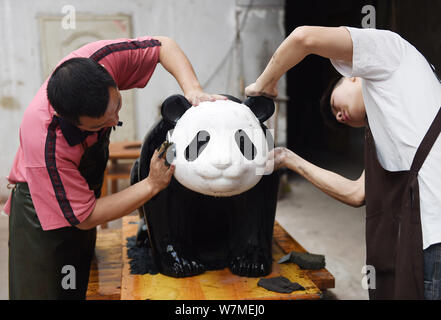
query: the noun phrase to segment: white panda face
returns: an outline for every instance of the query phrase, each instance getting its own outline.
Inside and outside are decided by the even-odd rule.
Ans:
[[[262,176],[260,172],[264,169],[268,155],[268,145],[259,121],[246,105],[227,100],[219,100],[212,102],[202,102],[199,106],[188,109],[179,120],[174,129],[170,139],[175,145],[176,156],[173,163],[176,167],[174,177],[184,186],[194,191],[207,195],[224,197],[236,195],[246,191],[255,186],[260,180]]]

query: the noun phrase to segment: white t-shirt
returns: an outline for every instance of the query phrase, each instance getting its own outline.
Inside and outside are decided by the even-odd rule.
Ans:
[[[351,35],[353,43],[353,63],[331,60],[332,64],[344,77],[362,77],[362,91],[367,115],[377,151],[377,156],[383,168],[389,171],[409,170],[417,149],[433,121],[441,105],[441,85],[424,56],[413,46],[397,34],[387,30],[347,28]],[[421,219],[423,238],[423,249],[441,242],[441,135],[439,136],[419,173]]]

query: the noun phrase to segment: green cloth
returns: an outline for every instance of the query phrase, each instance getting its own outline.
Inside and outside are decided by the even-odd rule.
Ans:
[[[64,300],[71,299],[85,299],[87,289],[90,267],[94,251],[96,238],[96,228],[84,231],[74,227],[67,227],[53,230],[43,231],[35,211],[30,193],[26,183],[18,183],[12,192],[10,217],[9,222],[9,296],[10,300],[21,299],[60,299]]]

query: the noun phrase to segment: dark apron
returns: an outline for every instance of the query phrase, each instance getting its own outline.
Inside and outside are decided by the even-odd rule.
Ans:
[[[107,128],[101,132],[98,140],[95,144],[90,147],[86,149],[82,157],[78,168],[81,174],[86,180],[89,186],[89,190],[94,190],[95,196],[97,198],[99,198],[101,194],[101,189],[103,184],[104,174],[107,164],[109,156],[109,148],[111,128]]]
[[[85,299],[87,290],[91,262],[93,257],[96,239],[96,228],[89,230],[81,230],[75,227],[66,227],[53,230],[43,231],[36,213],[28,187],[27,183],[17,183],[12,192],[11,206],[9,224],[9,299]],[[78,169],[88,183],[90,190],[94,191],[96,198],[100,196],[104,173],[108,158],[108,151],[110,128],[101,132],[98,141],[93,145],[85,150]]]
[[[418,148],[412,163],[410,170],[393,172],[385,170],[378,161],[374,140],[368,125],[366,129],[365,156],[366,171],[365,176],[366,226],[367,264],[375,268],[375,289],[369,289],[369,299],[424,299],[424,268],[422,234],[418,177],[418,173],[436,140],[441,130],[441,108]]]

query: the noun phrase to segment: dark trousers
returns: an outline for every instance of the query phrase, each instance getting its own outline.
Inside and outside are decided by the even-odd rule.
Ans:
[[[71,299],[85,299],[86,295],[90,268],[95,246],[96,236],[96,228],[84,231],[74,227],[67,227],[53,230],[43,231],[36,213],[28,187],[26,183],[18,183],[12,192],[12,198],[9,225],[9,296],[10,300],[21,299],[60,299],[64,300]]]
[[[424,250],[424,295],[426,300],[441,300],[441,243],[437,243]]]

